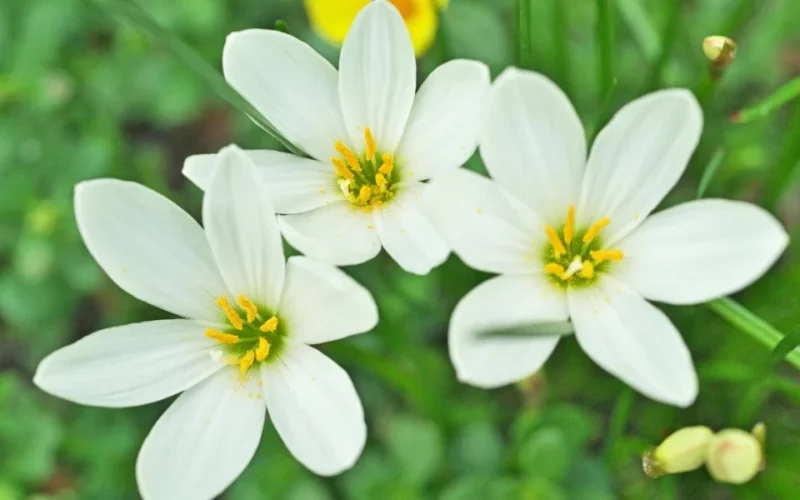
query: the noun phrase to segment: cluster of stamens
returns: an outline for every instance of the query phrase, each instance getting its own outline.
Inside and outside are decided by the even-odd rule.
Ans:
[[[593,281],[599,271],[604,271],[612,263],[623,259],[623,252],[617,249],[603,249],[599,234],[610,222],[610,218],[606,217],[599,220],[583,231],[576,232],[575,223],[575,207],[571,204],[568,209],[567,220],[560,232],[552,226],[545,226],[545,230],[549,243],[545,248],[544,257],[545,264],[544,269],[545,273],[551,277],[553,282],[561,286],[587,284]]]
[[[266,319],[260,314],[257,306],[244,295],[239,295],[236,301],[244,315],[244,319],[225,297],[220,297],[216,302],[221,309],[235,333],[227,332],[212,328],[206,329],[206,336],[228,347],[230,355],[229,362],[238,366],[243,377],[254,363],[266,360],[274,343],[280,340],[278,331],[279,321],[276,316],[271,315]]]
[[[394,159],[391,153],[378,154],[375,140],[368,126],[364,132],[366,146],[365,157],[361,159],[341,141],[336,141],[335,148],[341,156],[330,158],[337,172],[339,187],[343,195],[351,204],[368,212],[380,207],[394,195],[394,186],[398,180],[398,172],[395,166]]]

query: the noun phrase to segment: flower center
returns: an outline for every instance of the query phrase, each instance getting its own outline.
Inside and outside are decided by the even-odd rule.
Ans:
[[[264,312],[244,295],[239,295],[236,300],[238,308],[231,305],[225,297],[218,298],[217,303],[226,317],[230,327],[224,331],[211,328],[206,330],[206,336],[215,340],[224,347],[228,356],[227,361],[231,364],[239,366],[241,377],[245,377],[248,371],[253,365],[275,357],[282,348],[286,334],[285,325],[282,325],[277,316],[267,312],[262,308]]]
[[[562,288],[569,286],[582,286],[590,284],[595,280],[598,273],[605,271],[615,262],[623,259],[623,252],[617,249],[603,249],[599,234],[610,222],[610,218],[606,217],[599,220],[584,230],[576,231],[575,226],[575,207],[571,204],[568,209],[567,219],[560,231],[551,226],[544,226],[549,241],[543,252],[544,270],[554,284]]]
[[[404,20],[409,19],[414,13],[416,9],[414,0],[390,0],[391,3],[397,8]]]
[[[368,213],[380,208],[383,204],[394,196],[399,178],[399,169],[395,167],[394,159],[391,153],[379,154],[376,149],[376,142],[368,126],[364,132],[366,147],[364,157],[360,158],[340,141],[336,141],[335,148],[341,156],[331,158],[337,174],[339,187],[346,200],[354,206]]]

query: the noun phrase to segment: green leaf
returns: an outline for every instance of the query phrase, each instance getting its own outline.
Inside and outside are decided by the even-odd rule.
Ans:
[[[532,0],[517,0],[517,67],[524,69],[533,69],[533,60],[531,34],[531,4]]]
[[[725,152],[721,147],[716,150],[704,169],[699,183],[696,195],[696,199],[702,198],[711,182],[718,169],[725,159]]]
[[[494,73],[498,72],[511,62],[513,50],[506,29],[497,11],[488,4],[471,0],[461,0],[450,3],[446,13],[442,17],[442,32],[448,52],[448,56],[452,58],[468,58],[483,61],[491,68]]]
[[[474,473],[487,472],[498,472],[502,468],[504,455],[503,441],[496,427],[489,422],[474,422],[465,427],[456,437],[454,445],[453,457],[454,467],[461,471]]]
[[[800,97],[800,76],[784,85],[772,94],[760,102],[731,115],[731,120],[739,124],[748,123],[761,118],[767,117],[794,99]]]
[[[659,35],[641,0],[616,0],[616,5],[622,20],[626,25],[639,45],[642,52],[648,61],[654,61],[659,53],[661,42],[660,44]]]
[[[777,365],[787,358],[788,355],[797,349],[800,345],[800,328],[795,328],[792,332],[784,337],[773,350],[771,357],[771,365]]]
[[[566,474],[571,464],[573,457],[573,451],[565,434],[561,429],[553,427],[542,427],[529,436],[522,445],[518,454],[519,466],[527,475],[556,481],[562,479]]]
[[[422,486],[431,480],[440,468],[444,460],[444,439],[440,430],[436,425],[429,421],[414,417],[401,417],[395,418],[391,421],[387,438],[387,445],[391,454],[395,459],[405,480],[414,485]]]
[[[706,305],[730,324],[769,348],[774,350],[785,337],[784,334],[750,311],[740,304],[729,298],[722,298],[710,302]],[[800,349],[796,348],[786,355],[785,360],[800,370]]]
[[[614,77],[613,58],[614,30],[612,20],[612,7],[609,0],[596,0],[597,12],[598,20],[597,18],[596,42],[599,53],[599,84],[601,103],[605,100],[614,86]]]
[[[272,124],[251,105],[227,84],[221,74],[210,66],[200,55],[178,37],[160,26],[151,16],[132,0],[92,0],[110,15],[122,23],[128,24],[140,31],[157,43],[161,45],[183,62],[201,79],[208,85],[215,94],[237,110],[247,115],[258,125],[278,141],[289,151],[296,155],[307,156],[303,151],[291,143],[277,131]]]

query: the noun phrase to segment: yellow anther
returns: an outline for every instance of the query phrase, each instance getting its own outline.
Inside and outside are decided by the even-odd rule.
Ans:
[[[545,226],[545,231],[552,246],[554,250],[555,256],[560,256],[566,254],[566,249],[564,245],[560,239],[556,231],[553,227],[549,226]]]
[[[219,342],[225,344],[231,344],[235,343],[239,341],[239,337],[237,335],[229,334],[223,332],[215,329],[210,328],[206,330],[206,336]]]
[[[239,360],[240,374],[244,375],[247,371],[253,364],[255,360],[255,353],[251,350],[242,356]]]
[[[258,313],[257,307],[244,295],[240,294],[237,298],[237,303],[240,307],[246,311],[246,319],[247,323],[251,323],[255,320]]]
[[[332,162],[339,176],[343,177],[347,179],[353,179],[354,175],[347,167],[344,161],[339,158],[331,158],[331,162]]]
[[[345,145],[340,141],[336,141],[334,146],[337,151],[343,156],[344,156],[348,166],[355,172],[361,172],[361,168],[360,163],[356,155]]]
[[[237,330],[243,330],[243,323],[241,318],[238,313],[234,310],[228,301],[225,297],[220,297],[216,302],[218,306],[222,309],[228,320],[231,325]]]
[[[390,153],[385,153],[382,157],[383,165],[378,169],[379,173],[386,175],[390,175],[393,169],[394,164],[393,157]]]
[[[265,360],[269,353],[271,347],[269,342],[265,338],[261,337],[259,340],[258,346],[255,351],[256,360],[260,362]]]
[[[583,261],[583,267],[581,271],[581,275],[586,279],[590,279],[594,277],[595,273],[594,265],[590,261],[586,260],[588,261]]]
[[[259,330],[266,333],[273,332],[277,329],[279,321],[276,316],[271,316],[265,323],[260,326]]]
[[[591,226],[588,230],[583,237],[583,243],[590,243],[597,235],[600,231],[610,223],[610,217],[604,217]]]
[[[590,255],[597,265],[598,264],[604,261],[618,261],[623,259],[624,255],[622,251],[615,249],[605,250],[590,251]]]
[[[379,173],[375,175],[375,182],[381,192],[384,190],[387,184],[387,181],[383,174]]]
[[[544,269],[545,273],[554,275],[559,277],[563,280],[566,280],[570,277],[566,275],[565,269],[562,265],[555,263],[548,263]]]
[[[362,186],[359,192],[358,201],[364,204],[368,202],[372,194],[369,186]]]
[[[568,214],[566,223],[564,227],[564,240],[568,246],[571,242],[574,236],[575,218],[575,209],[573,204],[568,207]]]
[[[366,145],[366,161],[373,161],[376,151],[376,143],[371,131],[369,127],[366,127],[364,133]]]

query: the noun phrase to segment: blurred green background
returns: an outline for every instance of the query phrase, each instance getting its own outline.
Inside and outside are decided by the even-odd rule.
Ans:
[[[447,322],[456,301],[487,276],[468,269],[455,257],[426,277],[410,276],[384,256],[348,271],[376,295],[382,320],[375,332],[322,347],[351,373],[365,405],[369,428],[368,446],[354,470],[332,479],[317,478],[292,459],[269,423],[254,461],[223,499],[510,499],[799,498],[800,487],[800,379],[794,367],[772,359],[769,351],[704,307],[665,308],[690,346],[700,374],[700,397],[685,411],[648,401],[596,367],[570,338],[564,339],[542,373],[518,385],[490,392],[457,383],[446,352]],[[34,387],[30,379],[38,362],[48,353],[99,328],[164,317],[164,313],[128,297],[106,278],[83,247],[72,215],[72,192],[77,181],[108,176],[138,181],[164,194],[198,216],[202,194],[179,174],[186,155],[215,151],[231,141],[250,149],[278,147],[273,140],[222,100],[179,58],[134,27],[109,15],[119,0],[1,0],[0,5],[0,499],[135,499],[134,459],[147,431],[170,402],[123,410],[86,408],[50,397]],[[763,99],[800,72],[800,2],[792,0],[533,0],[533,66],[564,87],[591,132],[623,103],[655,88],[683,85],[698,92],[706,113],[705,136],[683,180],[665,204],[693,198],[709,160],[722,158],[706,195],[751,200],[777,213],[794,237],[800,224],[800,194],[794,185],[800,153],[800,100],[747,124],[731,124],[729,114]],[[700,423],[713,427],[751,426],[762,419],[769,430],[766,470],[744,487],[715,484],[704,470],[652,481],[641,472],[641,453],[681,426]],[[273,28],[276,20],[286,20],[290,31],[335,62],[338,52],[311,32],[300,0],[140,0],[144,9],[218,69],[225,35],[244,28]],[[435,46],[419,63],[420,80],[443,60],[465,56],[488,62],[494,75],[515,61],[515,6],[513,0],[452,0],[442,16]],[[800,255],[795,244],[765,278],[735,298],[786,334],[799,330]],[[738,56],[717,87],[709,83],[701,40],[711,34],[731,35],[739,44]],[[613,84],[601,80],[597,4],[608,6]],[[468,167],[481,170],[480,160],[474,156]]]

